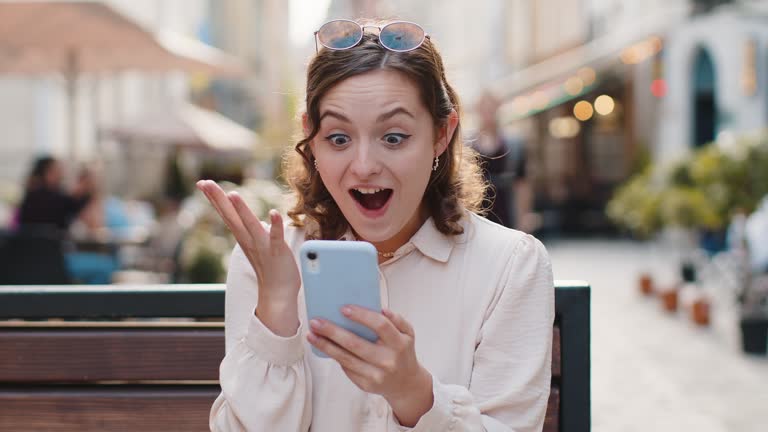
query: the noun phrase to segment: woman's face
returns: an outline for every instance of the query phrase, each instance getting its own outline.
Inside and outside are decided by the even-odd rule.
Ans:
[[[61,166],[57,161],[53,161],[49,166],[45,172],[44,177],[45,184],[49,187],[56,188],[60,186],[62,182],[63,178],[63,174]]]
[[[346,79],[331,89],[320,102],[320,130],[310,144],[323,182],[349,223],[358,235],[371,242],[378,243],[393,239],[400,233],[413,234],[424,221],[424,214],[420,211],[423,196],[430,177],[435,157],[444,151],[458,121],[456,116],[452,115],[449,127],[442,127],[437,134],[432,117],[421,101],[418,87],[403,74],[393,71],[382,70],[362,74]]]

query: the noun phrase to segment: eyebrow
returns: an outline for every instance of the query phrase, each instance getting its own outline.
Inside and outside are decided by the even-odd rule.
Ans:
[[[322,113],[319,119],[319,122],[323,122],[321,121],[326,117],[333,117],[339,120],[344,122],[351,123],[351,120],[347,117],[340,113],[332,110],[326,110],[326,111]]]
[[[389,119],[399,114],[404,114],[412,118],[415,118],[414,115],[404,108],[402,107],[397,107],[387,112],[382,114],[378,117],[377,121],[384,121]]]
[[[416,118],[413,114],[406,109],[402,107],[397,107],[382,114],[377,118],[377,122],[385,121],[399,114],[403,114],[408,116],[412,118]],[[350,119],[341,113],[331,110],[325,110],[321,115],[319,120],[321,123],[323,119],[327,117],[332,117],[344,122],[349,123],[353,123]]]

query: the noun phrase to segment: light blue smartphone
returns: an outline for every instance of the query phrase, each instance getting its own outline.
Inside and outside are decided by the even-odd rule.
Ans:
[[[376,249],[371,243],[356,241],[342,241],[308,240],[300,247],[300,264],[308,319],[323,318],[344,328],[371,342],[376,342],[378,337],[372,330],[345,317],[341,312],[341,308],[346,305],[357,305],[381,313],[378,264]],[[321,357],[329,357],[312,346],[313,353]]]

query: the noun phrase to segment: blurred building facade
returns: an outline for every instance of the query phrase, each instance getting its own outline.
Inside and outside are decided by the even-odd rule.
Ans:
[[[749,1],[743,2],[706,2],[700,2],[686,23],[666,33],[663,57],[663,78],[668,90],[660,102],[657,118],[659,127],[654,154],[662,161],[673,161],[691,149],[714,141],[724,145],[741,135],[759,132],[768,126],[768,74],[765,69],[768,64],[768,2]]]
[[[220,111],[239,122],[261,133],[265,143],[272,143],[271,150],[278,151],[290,141],[295,124],[293,115],[298,98],[295,93],[284,90],[296,87],[297,58],[293,53],[287,32],[290,25],[289,2],[280,0],[232,0],[222,1],[208,0],[208,11],[202,25],[206,30],[203,40],[244,60],[251,72],[249,78],[234,80],[222,80],[198,82],[194,92],[196,100],[203,105]]]
[[[766,56],[766,2],[706,0],[700,1],[551,0],[534,2],[507,2],[508,23],[519,30],[510,31],[507,54],[510,75],[493,83],[495,90],[507,100],[500,115],[511,131],[525,135],[529,145],[530,171],[536,187],[537,206],[545,217],[545,225],[561,232],[591,232],[612,230],[603,210],[614,189],[647,158],[658,164],[668,164],[697,146],[766,128],[768,102],[764,67]]]
[[[516,1],[506,3],[508,49],[505,53],[509,75],[492,83],[493,90],[506,100],[499,114],[511,133],[522,135],[527,143],[529,177],[534,185],[537,209],[543,216],[544,228],[563,233],[611,231],[611,225],[604,215],[604,207],[616,186],[629,176],[636,161],[654,145],[658,120],[655,115],[660,103],[659,94],[652,91],[650,86],[662,71],[660,60],[665,32],[686,21],[689,11],[688,1],[560,0]]]

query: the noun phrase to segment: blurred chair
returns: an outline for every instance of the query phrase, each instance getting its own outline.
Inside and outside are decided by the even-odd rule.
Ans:
[[[189,228],[178,223],[178,212],[175,208],[167,211],[158,219],[150,238],[146,244],[124,248],[122,256],[123,267],[113,275],[113,282],[118,284],[131,283],[179,283],[181,278],[181,257],[184,242],[188,234]]]
[[[72,282],[65,262],[65,238],[59,230],[48,227],[40,226],[38,227],[27,227],[12,231],[4,230],[0,231],[0,285],[51,285],[68,284]]]

